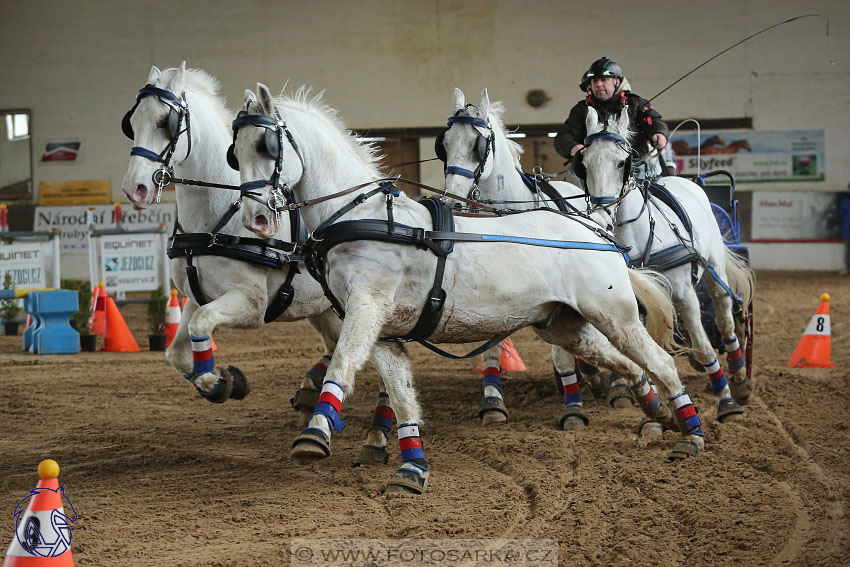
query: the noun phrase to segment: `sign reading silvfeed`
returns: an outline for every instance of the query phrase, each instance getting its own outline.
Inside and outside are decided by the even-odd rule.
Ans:
[[[703,131],[698,140],[696,132],[677,132],[671,139],[672,148],[675,153],[679,173],[692,174],[721,169],[731,171],[737,183],[825,181],[825,143],[823,130],[804,130],[759,132],[748,130],[718,130],[714,131]]]
[[[99,236],[101,265],[100,270],[107,292],[111,293],[121,291],[146,291],[155,289],[161,285],[158,267],[160,251],[158,247],[159,243],[159,238],[157,234],[118,234]]]

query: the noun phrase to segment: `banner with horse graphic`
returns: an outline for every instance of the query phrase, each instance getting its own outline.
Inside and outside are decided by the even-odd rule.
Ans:
[[[696,132],[676,133],[670,140],[675,155],[679,174],[696,174],[718,169],[728,170],[733,174],[737,183],[825,181],[825,146],[823,130],[803,130],[760,132],[748,130],[718,130],[714,131],[702,131],[699,138]]]

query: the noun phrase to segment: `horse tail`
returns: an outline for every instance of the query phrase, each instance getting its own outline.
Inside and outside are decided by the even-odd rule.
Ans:
[[[748,306],[751,302],[754,295],[755,281],[755,275],[743,257],[726,248],[726,256],[725,269],[730,289],[738,296],[742,298],[744,307]]]
[[[630,268],[628,271],[631,284],[636,297],[646,312],[645,325],[650,336],[663,348],[669,351],[676,351],[673,332],[675,320],[675,313],[672,301],[671,285],[664,275],[654,270]]]

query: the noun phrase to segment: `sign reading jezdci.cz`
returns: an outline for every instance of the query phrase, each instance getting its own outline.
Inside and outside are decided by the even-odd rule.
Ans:
[[[679,174],[696,174],[721,169],[730,171],[738,183],[825,181],[825,146],[823,130],[804,130],[756,132],[749,130],[718,130],[714,131],[702,131],[699,140],[695,132],[677,133],[670,139],[676,158]]]
[[[0,282],[4,279],[7,273],[12,276],[12,285],[16,288],[42,288],[49,287],[47,269],[54,263],[53,252],[53,243],[49,242],[26,242],[0,246]]]
[[[155,289],[161,285],[158,267],[159,257],[161,253],[159,236],[155,234],[119,234],[99,236],[101,265],[100,270],[107,292],[126,291],[145,291]]]

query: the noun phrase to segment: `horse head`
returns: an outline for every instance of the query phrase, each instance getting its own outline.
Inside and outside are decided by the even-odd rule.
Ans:
[[[291,189],[301,178],[304,173],[304,163],[294,138],[287,126],[278,104],[266,85],[257,82],[257,95],[249,90],[245,92],[245,110],[239,113],[233,123],[234,141],[232,149],[228,153],[228,161],[240,171],[244,226],[262,238],[269,238],[280,229],[281,219],[280,215],[294,198]]]
[[[144,209],[159,199],[163,186],[167,184],[173,165],[188,158],[191,147],[191,133],[189,129],[188,109],[183,91],[185,83],[186,69],[184,61],[179,68],[170,68],[161,72],[156,66],[152,66],[146,85],[137,94],[136,103],[124,117],[122,127],[124,134],[133,141],[130,160],[121,188],[137,210]]]
[[[447,129],[436,138],[435,145],[435,153],[444,162],[445,186],[447,191],[454,194],[467,196],[474,199],[478,183],[489,176],[493,169],[493,159],[495,135],[488,116],[490,105],[487,89],[482,90],[479,106],[467,104],[464,93],[456,87],[453,98],[454,113],[447,121]]]
[[[586,185],[590,196],[591,203],[598,206],[613,203],[630,179],[631,159],[631,150],[628,144],[629,128],[629,118],[626,111],[610,118],[607,125],[600,123],[596,110],[589,106],[586,121],[587,136],[584,142],[583,164],[587,171]]]

